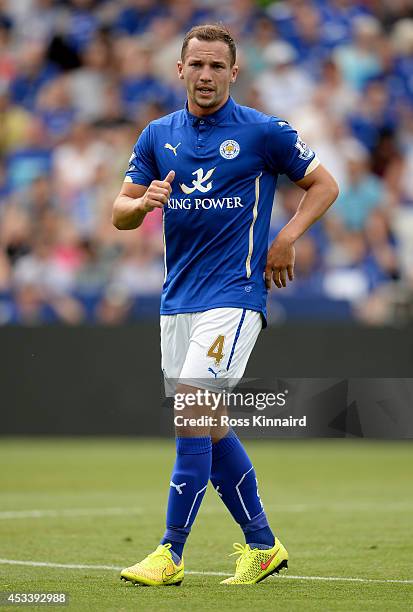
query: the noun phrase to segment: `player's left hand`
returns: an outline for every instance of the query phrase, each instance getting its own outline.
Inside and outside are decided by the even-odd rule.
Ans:
[[[267,258],[267,262],[265,270],[265,281],[268,291],[271,287],[271,281],[272,279],[278,288],[286,287],[287,283],[287,275],[290,282],[293,281],[294,277],[295,250],[294,243],[284,238],[279,235],[272,244],[268,252]]]

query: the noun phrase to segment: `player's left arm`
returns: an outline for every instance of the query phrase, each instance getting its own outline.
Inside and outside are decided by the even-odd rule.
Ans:
[[[305,191],[295,214],[277,235],[268,252],[265,276],[266,288],[271,289],[271,278],[278,288],[286,287],[287,277],[291,282],[294,278],[294,271],[295,253],[294,242],[315,222],[320,219],[336,199],[339,193],[339,189],[336,181],[326,168],[319,164],[314,170],[295,183]]]

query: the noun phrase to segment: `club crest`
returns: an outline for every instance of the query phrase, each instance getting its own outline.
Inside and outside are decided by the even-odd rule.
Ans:
[[[225,159],[233,159],[237,157],[240,151],[240,146],[238,142],[234,140],[225,140],[220,146],[220,155]]]

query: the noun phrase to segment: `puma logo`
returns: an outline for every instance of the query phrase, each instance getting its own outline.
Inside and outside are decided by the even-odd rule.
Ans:
[[[210,366],[208,369],[209,373],[210,372],[214,375],[215,379],[216,379],[221,372],[225,372],[225,370],[218,370],[216,373]]]
[[[182,487],[186,486],[186,483],[176,484],[172,482],[174,481],[170,481],[170,486],[176,489],[179,495],[183,494]]]
[[[171,143],[166,143],[164,146],[165,149],[167,149],[171,150],[174,154],[176,157],[177,155],[176,149],[181,145],[180,141],[175,147],[170,144]]]

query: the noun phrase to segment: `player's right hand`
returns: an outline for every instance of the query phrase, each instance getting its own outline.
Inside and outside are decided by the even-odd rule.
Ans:
[[[152,181],[144,195],[142,196],[139,208],[145,213],[150,212],[156,208],[162,208],[168,202],[172,189],[171,184],[175,177],[175,172],[171,170],[163,181],[156,180]]]

